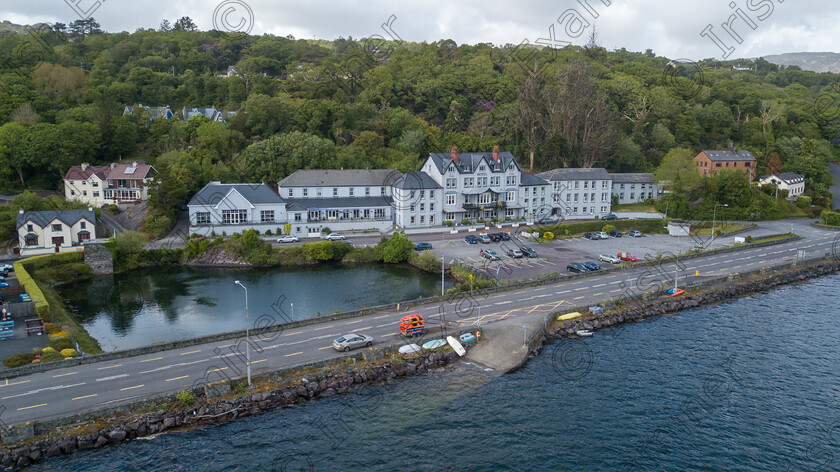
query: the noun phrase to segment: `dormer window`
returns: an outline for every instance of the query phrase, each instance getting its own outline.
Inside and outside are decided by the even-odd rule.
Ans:
[[[486,170],[486,166],[482,164],[483,165],[480,165],[478,170],[482,172]]]

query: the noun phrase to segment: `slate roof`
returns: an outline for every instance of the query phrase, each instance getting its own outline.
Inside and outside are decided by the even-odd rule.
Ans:
[[[278,183],[278,187],[315,187],[322,186],[331,187],[354,186],[390,186],[404,175],[397,170],[387,169],[348,169],[346,170],[299,170],[288,176]]]
[[[744,150],[705,150],[701,152],[705,154],[711,161],[756,161],[755,157],[748,151]]]
[[[532,186],[547,185],[551,185],[547,181],[541,178],[531,174],[525,173],[521,173],[521,186]]]
[[[611,173],[610,176],[614,184],[617,183],[649,183],[651,184],[655,182],[654,174],[650,173]]]
[[[221,110],[214,108],[209,107],[205,108],[191,108],[183,107],[182,112],[183,118],[185,121],[194,116],[204,116],[213,121],[222,121],[222,114]]]
[[[246,200],[253,204],[261,204],[284,203],[285,201],[275,190],[272,186],[264,183],[258,184],[224,184],[217,181],[212,181],[207,184],[190,200],[189,205],[216,205],[233,189],[240,193]]]
[[[482,159],[490,166],[489,171],[496,173],[504,173],[511,161],[521,170],[513,155],[509,151],[500,152],[500,166],[495,166],[492,151],[490,152],[481,152],[459,153],[459,162],[456,166],[460,174],[471,174],[475,173]],[[430,153],[429,157],[438,169],[442,175],[452,162],[451,153]]]
[[[325,209],[348,208],[363,208],[384,207],[391,206],[392,202],[392,197],[347,197],[325,198],[312,198],[290,199],[285,200],[290,204],[299,205],[308,209]]]
[[[156,170],[150,165],[146,164],[145,161],[139,160],[120,163],[115,165],[113,169],[109,166],[87,166],[83,171],[81,166],[71,166],[65,175],[64,179],[69,180],[87,180],[91,175],[96,174],[101,180],[112,179],[145,179],[151,175],[156,174]],[[127,170],[134,167],[134,161],[138,164],[133,172]]]
[[[560,168],[537,174],[538,177],[548,181],[562,181],[585,180],[611,180],[610,174],[604,168]]]
[[[71,166],[68,170],[64,178],[67,180],[85,180],[89,179],[91,175],[95,174],[102,180],[107,180],[107,172],[111,169],[107,166],[87,166],[83,171],[81,166]]]
[[[144,108],[151,119],[157,118],[161,118],[168,119],[174,115],[169,106],[148,106],[138,105],[137,109],[138,108]],[[124,115],[129,114],[133,115],[135,110],[135,106],[126,106],[124,110]]]
[[[405,174],[393,184],[394,188],[403,189],[441,189],[442,187],[427,174],[423,172],[416,172],[412,171]]]
[[[796,183],[800,183],[804,181],[804,175],[798,174],[791,172],[785,172],[783,173],[766,175],[761,177],[760,180],[763,181],[775,177],[789,185]]]
[[[95,225],[96,221],[95,212],[91,209],[74,209],[72,210],[59,210],[37,211],[31,211],[17,214],[17,228],[21,227],[29,221],[43,228],[56,218],[69,226],[71,226],[83,218]]]

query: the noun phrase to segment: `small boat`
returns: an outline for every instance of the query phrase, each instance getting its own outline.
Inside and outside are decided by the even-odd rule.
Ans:
[[[446,339],[448,343],[458,355],[462,357],[462,356],[466,355],[466,351],[464,347],[460,343],[460,342],[453,337],[449,335]]]
[[[583,337],[589,337],[593,336],[594,333],[592,331],[588,330],[579,330],[575,332],[578,336]]]
[[[668,292],[669,293],[671,297],[675,297],[685,293],[685,290],[681,289],[669,289]]]
[[[438,348],[444,346],[448,344],[446,340],[444,339],[435,339],[437,340],[432,340],[427,342],[422,345],[423,349],[425,349],[429,350]]]
[[[422,350],[421,347],[416,344],[412,343],[401,347],[399,349],[399,353],[404,354],[408,354],[420,352]]]
[[[461,335],[460,334],[459,338],[461,342],[468,343],[476,341],[476,337],[473,334],[469,333],[465,333]]]

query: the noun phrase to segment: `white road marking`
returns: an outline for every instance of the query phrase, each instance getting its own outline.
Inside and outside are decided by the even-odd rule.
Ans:
[[[118,375],[102,378],[100,378],[96,379],[97,382],[114,380],[115,379],[127,377],[130,375],[128,374],[120,374],[122,375]]]

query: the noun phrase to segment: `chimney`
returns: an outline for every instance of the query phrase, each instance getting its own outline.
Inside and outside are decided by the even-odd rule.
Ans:
[[[82,163],[81,166],[81,170],[83,171],[87,170],[85,169],[90,165],[87,163]]]
[[[116,165],[116,163],[111,163],[110,166],[111,169],[114,169]]]
[[[451,149],[451,157],[453,161],[456,165],[459,164],[459,152],[457,146],[453,146]]]
[[[88,211],[93,211],[93,210],[92,206],[89,206],[88,209]]]
[[[500,162],[500,146],[498,145],[494,145],[493,148],[492,156],[494,161],[499,162]]]
[[[135,160],[132,165],[132,167],[137,167],[137,163]]]
[[[22,214],[20,215],[24,214],[24,210],[22,208],[20,209],[19,210],[19,214]]]

